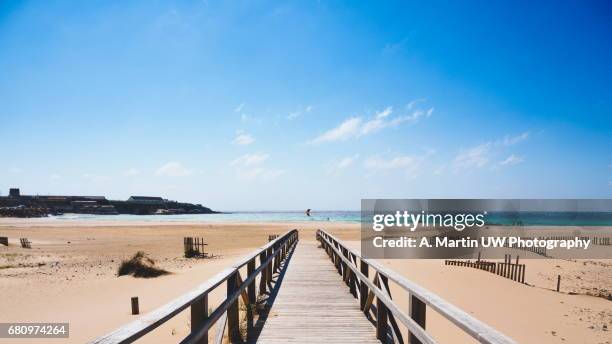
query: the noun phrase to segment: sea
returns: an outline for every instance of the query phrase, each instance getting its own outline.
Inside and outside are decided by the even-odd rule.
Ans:
[[[361,211],[311,211],[311,216],[307,216],[304,211],[230,211],[217,214],[154,215],[100,215],[78,214],[67,214],[50,217],[57,220],[100,221],[168,222],[213,223],[273,222],[325,222],[362,223]],[[513,225],[536,226],[612,226],[612,212],[489,212],[486,217],[486,225]]]

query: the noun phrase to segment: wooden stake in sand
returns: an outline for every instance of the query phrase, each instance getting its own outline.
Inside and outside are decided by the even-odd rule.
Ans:
[[[131,300],[132,315],[138,315],[139,313],[139,302],[138,297],[132,297]]]
[[[556,291],[559,292],[560,290],[560,286],[561,276],[559,275],[558,274],[557,285]]]

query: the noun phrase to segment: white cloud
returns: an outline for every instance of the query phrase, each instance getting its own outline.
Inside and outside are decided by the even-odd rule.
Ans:
[[[421,156],[413,156],[401,155],[388,159],[377,157],[371,157],[365,160],[364,166],[368,171],[367,177],[373,176],[379,174],[384,174],[396,171],[400,171],[410,178],[416,178],[420,170],[425,158],[428,154]]]
[[[236,136],[232,142],[235,144],[240,145],[249,145],[255,142],[255,140],[251,135],[238,131]]]
[[[523,162],[525,158],[512,154],[509,156],[504,160],[500,162],[500,165],[509,165],[509,166],[518,164]]]
[[[346,140],[357,135],[363,119],[357,117],[353,117],[346,120],[337,127],[326,132],[317,137],[308,143],[314,144],[323,142],[342,141]]]
[[[515,136],[506,136],[501,142],[502,145],[506,146],[510,146],[518,143],[528,139],[529,135],[529,132],[524,132],[520,134]]]
[[[329,174],[334,176],[338,176],[345,170],[351,166],[355,163],[359,156],[358,155],[354,155],[354,156],[345,157],[341,159],[335,163],[331,165],[328,171]]]
[[[491,143],[485,143],[462,151],[456,156],[454,160],[454,164],[456,168],[480,168],[485,166],[489,162],[489,158]]]
[[[53,174],[48,177],[53,180],[57,180],[61,179],[61,176],[58,174]]]
[[[231,166],[240,165],[245,166],[258,165],[264,162],[268,159],[269,155],[270,154],[260,153],[254,153],[252,154],[246,154],[238,158],[231,162]]]
[[[234,112],[241,112],[245,105],[245,103],[241,103],[241,104],[237,106],[234,110]]]
[[[261,180],[270,180],[275,179],[285,173],[285,170],[267,168],[262,164],[269,159],[269,155],[264,153],[254,153],[252,154],[246,154],[232,161],[230,165],[235,167],[237,178],[244,180],[252,180],[256,179]]]
[[[123,172],[124,176],[129,177],[134,177],[140,175],[140,171],[138,169],[134,168],[130,168]]]
[[[306,107],[302,110],[302,109],[289,113],[285,118],[288,120],[293,120],[301,116],[306,113],[310,112],[313,108],[313,106],[311,105],[309,105]]]
[[[178,162],[169,162],[158,168],[155,172],[155,176],[176,177],[185,177],[189,176],[193,174],[193,170],[187,168]]]
[[[428,117],[432,115],[434,109],[422,110],[415,110],[409,115],[390,117],[393,112],[392,106],[384,109],[384,110],[377,112],[373,118],[364,122],[361,117],[352,117],[347,119],[338,126],[320,135],[307,143],[314,144],[325,142],[342,141],[353,138],[357,138],[378,132],[383,129],[397,126],[405,122],[416,123],[422,117]]]
[[[410,102],[406,105],[406,107],[408,110],[412,110],[417,104],[427,101],[426,100],[425,98],[419,98],[421,99],[416,99]]]

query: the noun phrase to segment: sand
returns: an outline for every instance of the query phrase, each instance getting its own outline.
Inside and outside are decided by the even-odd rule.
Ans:
[[[82,343],[110,331],[138,317],[130,314],[130,297],[138,295],[142,314],[152,310],[198,285],[240,257],[266,243],[269,234],[281,234],[292,228],[300,229],[300,240],[314,240],[316,228],[325,228],[358,250],[359,226],[354,224],[306,222],[302,223],[210,224],[143,223],[33,220],[27,219],[0,219],[0,236],[9,236],[11,246],[0,246],[0,322],[70,322],[70,339],[52,341],[60,343]],[[612,290],[611,261],[573,261],[542,259],[527,260],[526,281],[533,286],[524,285],[475,269],[445,266],[438,260],[388,260],[381,262],[520,342],[531,343],[610,343],[612,322],[612,302],[600,297],[582,295],[594,290]],[[139,250],[146,251],[162,267],[173,274],[150,279],[141,279],[128,276],[116,277],[116,271],[121,259],[126,259]],[[189,312],[184,312],[142,339],[146,343],[176,342],[189,332]],[[443,343],[471,342],[469,338],[453,325],[433,312],[428,312],[427,330]],[[213,259],[187,259],[182,257],[182,239],[186,236],[204,237]],[[408,307],[406,294],[392,285],[393,298],[404,310]],[[19,237],[26,237],[32,241],[32,250],[22,249],[18,244]],[[562,293],[553,292],[557,274],[563,274]],[[212,307],[224,296],[221,291],[210,296]],[[581,295],[569,295],[570,290]]]

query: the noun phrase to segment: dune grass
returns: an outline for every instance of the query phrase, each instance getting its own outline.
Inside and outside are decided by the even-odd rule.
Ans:
[[[117,274],[118,276],[129,275],[140,278],[152,278],[157,277],[171,273],[155,266],[155,261],[148,256],[144,251],[138,251],[131,259],[127,260],[123,260],[120,265]]]

